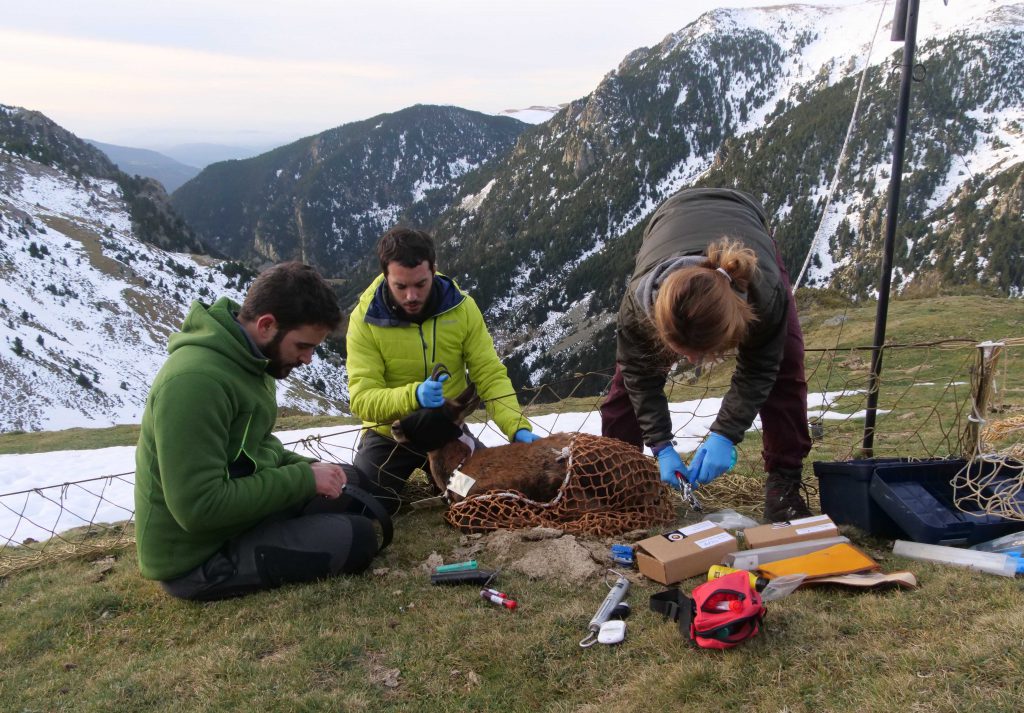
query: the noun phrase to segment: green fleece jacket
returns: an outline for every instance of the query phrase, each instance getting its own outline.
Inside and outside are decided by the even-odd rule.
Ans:
[[[207,560],[230,539],[244,532],[271,514],[302,503],[316,495],[311,461],[285,449],[272,432],[277,414],[276,381],[265,371],[268,361],[255,355],[234,315],[240,307],[224,297],[210,307],[194,301],[180,332],[169,337],[169,358],[156,376],[147,400],[136,455],[135,498],[138,560],[143,577],[159,580],[176,579]]]
[[[420,408],[415,393],[417,385],[429,377],[436,364],[442,364],[452,373],[442,389],[447,397],[457,395],[467,386],[467,371],[494,422],[511,441],[518,429],[531,427],[523,416],[505,367],[500,361],[479,309],[474,300],[460,290],[450,278],[439,274],[434,277],[438,303],[435,313],[421,324],[404,321],[386,298],[384,276],[379,276],[362,294],[349,320],[346,365],[348,371],[350,404],[353,413],[363,419],[363,425],[389,437],[391,423]]]

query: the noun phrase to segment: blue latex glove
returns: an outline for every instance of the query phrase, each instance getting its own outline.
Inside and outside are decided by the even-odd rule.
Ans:
[[[657,457],[659,465],[661,481],[676,489],[680,489],[682,485],[679,477],[688,478],[688,472],[679,455],[670,444],[658,452]]]
[[[731,468],[735,463],[736,459],[735,446],[729,439],[716,432],[712,432],[696,452],[691,462],[688,477],[691,484],[707,484]]]
[[[417,386],[416,391],[416,396],[417,400],[422,407],[429,408],[436,408],[444,405],[443,382],[448,379],[448,374],[441,374],[438,380],[428,379]]]
[[[514,435],[514,442],[529,443],[540,439],[541,437],[524,428],[520,428]]]

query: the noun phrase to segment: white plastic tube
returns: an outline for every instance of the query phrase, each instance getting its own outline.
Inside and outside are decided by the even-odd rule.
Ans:
[[[1017,574],[1019,563],[1017,558],[1003,554],[977,551],[952,547],[896,540],[893,547],[894,554],[916,560],[932,562],[967,568],[979,571],[1011,578]]]
[[[849,539],[843,536],[830,537],[740,551],[723,556],[723,564],[733,568],[752,571],[767,563],[811,553],[837,544],[848,543]]]

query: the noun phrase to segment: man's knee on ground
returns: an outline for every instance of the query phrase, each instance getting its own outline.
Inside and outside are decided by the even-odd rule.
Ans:
[[[340,569],[340,573],[351,574],[359,574],[367,569],[378,551],[378,543],[377,534],[372,520],[366,517],[357,515],[348,516],[351,527],[351,543],[348,555]]]
[[[323,578],[331,574],[331,565],[332,555],[328,552],[312,552],[277,546],[265,545],[255,548],[256,566],[262,580],[268,587],[275,587],[288,583],[296,583],[312,581]]]
[[[367,569],[378,550],[378,539],[372,520],[362,515],[347,513],[314,515],[307,519],[321,544],[315,551],[275,545],[262,545],[255,550],[257,568],[264,583],[271,588],[287,583],[307,582],[341,574],[359,574]]]

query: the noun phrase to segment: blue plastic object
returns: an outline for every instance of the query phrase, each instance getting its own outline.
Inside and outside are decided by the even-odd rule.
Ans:
[[[629,545],[619,544],[613,544],[611,547],[611,557],[612,561],[618,564],[632,567],[635,563],[633,548]]]
[[[901,458],[880,458],[843,461],[818,461],[813,463],[813,469],[818,481],[821,511],[829,515],[836,524],[853,525],[870,534],[891,539],[903,536],[902,530],[874,500],[869,491],[871,480],[876,468],[885,464],[895,464],[908,462]]]
[[[869,488],[870,495],[882,510],[906,533],[907,539],[921,543],[945,545],[971,545],[1022,529],[1021,522],[978,511],[961,511],[955,504],[955,495],[951,480],[968,465],[967,461],[959,459],[879,465],[874,471]],[[977,474],[986,474],[994,465],[984,462],[970,463],[970,468],[977,469]],[[1016,480],[1021,473],[1019,469],[1008,471],[1006,478]]]
[[[437,566],[435,572],[440,573],[456,571],[460,571],[475,570],[479,568],[476,560],[470,560],[468,561]]]
[[[1024,557],[1017,553],[1008,553],[1007,556],[1013,558],[1016,562],[1016,574],[1024,574]]]

